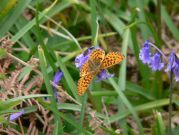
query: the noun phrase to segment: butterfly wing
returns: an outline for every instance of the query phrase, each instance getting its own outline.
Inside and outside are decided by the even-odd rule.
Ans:
[[[92,72],[92,67],[90,65],[90,61],[87,60],[83,65],[81,69],[80,70],[80,77],[82,77]]]
[[[99,66],[100,66],[105,56],[105,52],[101,49],[95,49],[95,51],[94,49],[90,55],[89,59],[84,63],[80,71],[80,77],[82,77],[90,73],[94,72],[95,69]]]
[[[121,54],[117,52],[111,52],[107,54],[102,62],[101,67],[101,69],[105,69],[119,63],[124,59],[124,55]]]
[[[89,74],[88,74],[84,76],[79,79],[77,87],[78,91],[78,95],[81,96],[84,94],[89,86],[89,85],[92,80],[94,76],[94,75],[95,74],[91,73]]]

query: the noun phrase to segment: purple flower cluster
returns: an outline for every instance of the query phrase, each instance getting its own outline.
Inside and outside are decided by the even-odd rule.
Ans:
[[[147,40],[144,44],[143,48],[140,50],[139,57],[141,61],[145,64],[146,64],[151,68],[152,68],[153,71],[162,70],[164,68],[164,64],[161,59],[161,54],[158,52],[154,53],[152,57],[151,46],[152,43],[151,43]]]
[[[153,71],[161,70],[165,67],[165,63],[161,60],[165,59],[168,62],[165,62],[169,65],[167,65],[167,69],[164,71],[168,72],[172,72],[174,74],[176,81],[179,81],[179,60],[176,55],[173,51],[171,52],[168,61],[166,57],[159,48],[157,48],[154,44],[147,40],[144,44],[142,49],[141,49],[139,54],[139,58],[143,63],[148,65]],[[154,53],[152,53],[152,50],[151,47],[155,48],[158,51]],[[162,57],[163,59],[160,58]]]
[[[91,47],[89,48],[83,53],[77,56],[75,60],[75,64],[77,68],[81,69],[81,68],[85,62],[89,59],[90,55],[94,49],[102,49],[99,47]],[[99,81],[110,78],[114,76],[114,74],[110,74],[105,70],[101,70],[101,71],[97,76],[97,80]]]
[[[75,66],[80,69],[81,69],[81,68],[86,61],[88,60],[93,49],[92,47],[90,48],[89,48],[83,53],[79,55],[75,58]]]

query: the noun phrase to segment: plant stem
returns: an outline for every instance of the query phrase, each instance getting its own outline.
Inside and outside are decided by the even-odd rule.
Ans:
[[[149,42],[149,46],[150,45],[156,49],[163,57],[167,62],[167,57],[165,55],[154,43]]]
[[[87,103],[87,98],[88,96],[86,92],[83,97],[81,109],[80,116],[80,124],[81,128],[80,126],[81,130],[82,132],[83,130],[83,124],[85,113],[85,107]]]
[[[172,135],[172,125],[171,127],[172,123],[172,99],[173,89],[172,76],[172,71],[170,71],[170,77],[169,75],[170,81],[170,87],[169,91],[170,89],[169,102],[169,124],[168,122],[169,126],[168,124],[169,128],[168,131],[168,135]]]
[[[157,21],[158,19],[157,24],[157,29],[158,27],[157,31],[159,40],[158,44],[157,44],[160,49],[161,47],[161,6],[162,0],[157,0],[157,19],[158,17]]]

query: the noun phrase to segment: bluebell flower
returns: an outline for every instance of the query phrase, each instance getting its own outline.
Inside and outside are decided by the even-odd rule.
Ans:
[[[162,62],[161,55],[162,53],[162,56],[165,56],[160,49],[159,49],[153,44],[148,40],[146,42],[145,40],[144,46],[140,51],[139,57],[140,59],[143,63],[148,65],[153,71],[162,70],[164,67],[164,63]],[[157,53],[154,53],[153,57],[152,55],[152,51],[151,47],[154,47],[157,51]]]
[[[10,115],[10,121],[13,121],[17,119],[25,113],[26,112],[22,109],[20,112],[14,113]]]
[[[176,81],[179,81],[179,63],[177,63],[174,69],[173,70],[173,71],[175,78]]]
[[[153,57],[152,56],[151,61],[149,65],[152,69],[153,71],[162,70],[164,68],[164,64],[161,59],[160,56],[161,56],[160,53],[156,52],[158,53],[155,53]]]
[[[53,79],[53,83],[57,85],[58,85],[59,82],[63,76],[63,72],[59,71],[57,71]]]
[[[52,83],[53,88],[54,96],[58,102],[58,94],[55,87],[54,86],[54,85],[58,85],[60,80],[61,80],[63,76],[63,71],[62,73],[59,69],[55,74],[53,80],[53,85]],[[49,100],[49,97],[48,97],[46,98],[45,99],[45,100]]]
[[[172,51],[170,54],[168,61],[168,65],[166,70],[164,71],[169,72],[175,67],[176,63],[175,61],[176,57],[175,53]]]
[[[106,72],[108,71],[104,70],[101,70],[101,71],[97,76],[98,81],[104,80],[110,78],[114,76],[114,74],[110,74]]]
[[[175,76],[175,80],[178,81],[179,81],[179,60],[174,52],[172,51],[170,54],[168,61],[168,65],[166,70],[164,71],[169,72],[173,72],[174,76]]]
[[[145,64],[150,64],[151,60],[151,52],[149,51],[151,51],[148,39],[147,41],[145,41],[143,48],[140,50],[139,57],[141,61]]]
[[[144,44],[144,46],[140,51],[139,57],[141,61],[142,60],[143,63],[148,65],[153,71],[161,70],[163,69],[165,65],[162,61],[161,57],[167,61],[168,65],[165,71],[168,72],[172,72],[174,74],[176,82],[177,81],[179,81],[179,60],[176,55],[173,51],[171,52],[168,61],[166,57],[160,49],[158,48],[152,43],[147,40]],[[152,47],[156,49],[157,51],[152,57],[152,52],[150,51],[152,51],[150,47]]]

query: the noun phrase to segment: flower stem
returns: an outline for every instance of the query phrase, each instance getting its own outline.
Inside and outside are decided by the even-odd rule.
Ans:
[[[150,45],[156,49],[163,57],[166,61],[167,59],[167,58],[163,52],[154,44],[150,42],[149,41],[149,45]]]
[[[169,102],[169,124],[168,122],[169,126],[168,124],[169,128],[168,131],[168,135],[172,135],[172,125],[171,127],[172,123],[172,99],[173,89],[172,76],[172,71],[170,71],[170,77],[169,75],[170,81],[170,89]]]

